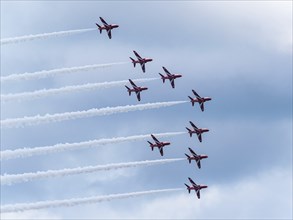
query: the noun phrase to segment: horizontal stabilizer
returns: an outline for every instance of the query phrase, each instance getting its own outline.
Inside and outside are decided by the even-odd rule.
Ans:
[[[192,104],[192,106],[194,106],[194,102],[192,97],[188,96]]]
[[[186,126],[186,130],[187,129],[190,136],[191,138],[192,136],[192,131],[188,128]]]
[[[98,28],[100,32],[101,33],[102,33],[102,29],[100,25],[96,23],[96,25]]]
[[[130,57],[129,57],[131,60],[135,68],[136,64],[136,63],[134,59]]]
[[[165,81],[164,74],[163,76],[160,72],[159,75],[160,75],[162,80],[163,80],[163,83],[165,83]]]
[[[190,163],[191,163],[191,159],[189,155],[185,154],[189,162]]]
[[[189,186],[186,184],[184,185],[186,186],[189,193],[191,192],[189,191],[191,191]]]
[[[125,86],[127,89],[130,97],[131,93],[131,89],[129,87]]]

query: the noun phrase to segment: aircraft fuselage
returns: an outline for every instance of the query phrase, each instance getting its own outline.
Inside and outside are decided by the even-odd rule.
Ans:
[[[140,87],[136,88],[130,89],[130,92],[142,92],[140,91],[148,90],[148,88],[146,87]]]
[[[154,59],[148,58],[143,58],[140,60],[135,60],[131,62],[136,63],[137,63],[141,64],[149,62],[150,62]]]
[[[195,133],[200,134],[207,132],[209,132],[209,129],[205,128],[198,128],[200,129],[196,129],[195,132]]]
[[[169,143],[171,142],[159,142],[161,143],[156,143],[151,145],[151,147],[163,147],[171,144]]]
[[[202,98],[195,98],[191,101],[194,103],[194,102],[203,103],[207,101],[213,100],[209,97],[204,97]]]
[[[120,26],[116,24],[110,24],[112,25],[107,25],[106,27],[106,25],[99,27],[100,30],[104,30],[102,29],[107,30],[111,30],[115,28],[118,28]]]

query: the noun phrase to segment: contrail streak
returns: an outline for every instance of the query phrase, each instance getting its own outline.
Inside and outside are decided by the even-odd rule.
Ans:
[[[65,176],[79,174],[89,173],[101,171],[106,171],[120,169],[124,168],[128,168],[144,166],[159,165],[169,163],[186,160],[186,158],[175,158],[173,159],[168,159],[150,160],[134,162],[123,163],[119,163],[103,165],[91,166],[72,168],[68,169],[52,170],[33,172],[20,174],[6,174],[1,176],[1,185],[10,185],[23,182],[32,181],[36,179],[48,178],[53,177]]]
[[[149,109],[153,109],[172,106],[185,103],[189,101],[170,101],[168,102],[147,103],[145,104],[131,105],[112,107],[101,108],[99,109],[95,108],[87,110],[81,111],[52,114],[47,114],[42,116],[38,115],[34,116],[18,118],[6,119],[0,121],[1,128],[15,128],[29,126],[37,125],[47,123],[58,122],[62,121],[71,120],[96,116],[101,116],[115,114],[120,113],[124,113],[132,111],[140,111]]]
[[[32,156],[41,155],[52,153],[56,153],[71,150],[101,146],[105,145],[112,144],[127,142],[132,142],[136,141],[147,140],[151,138],[150,134],[146,134],[144,135],[137,135],[125,137],[120,137],[104,139],[98,139],[87,141],[75,143],[61,143],[54,145],[50,146],[46,146],[31,148],[21,148],[13,150],[5,150],[0,152],[1,160],[6,160],[18,158],[23,158]],[[170,137],[179,135],[186,134],[186,132],[169,132],[167,133],[160,133],[154,134],[155,136],[159,138]]]
[[[73,30],[63,31],[48,33],[39,34],[22,36],[18,37],[6,38],[0,40],[2,46],[3,45],[17,43],[29,41],[39,39],[44,39],[52,37],[67,36],[69,36],[75,34],[83,33],[96,30],[95,28],[91,28],[89,29],[85,29]]]
[[[38,79],[56,75],[60,74],[71,73],[82,71],[89,71],[94,70],[100,68],[110,67],[116,65],[126,64],[130,62],[117,62],[115,63],[101,64],[97,64],[81,66],[76,67],[64,68],[49,70],[44,70],[31,73],[15,74],[9,74],[11,75],[1,77],[1,82],[13,81],[22,80]]]
[[[104,89],[111,88],[117,86],[121,86],[126,84],[130,81],[126,80],[121,80],[123,81],[117,81],[98,83],[91,83],[80,85],[69,86],[53,89],[47,89],[39,90],[31,92],[27,92],[10,94],[5,94],[1,95],[1,102],[18,101],[22,101],[40,98],[52,95],[56,95],[66,93],[87,91],[99,89]],[[159,78],[144,78],[140,79],[132,79],[136,82],[146,82],[161,79]]]
[[[81,198],[75,198],[64,200],[59,200],[43,201],[32,203],[21,203],[17,204],[5,205],[1,206],[1,213],[16,212],[20,212],[29,210],[40,209],[59,207],[63,206],[64,207],[70,207],[78,205],[95,203],[114,200],[115,199],[122,199],[129,198],[146,195],[151,194],[163,193],[181,191],[185,190],[185,188],[172,188],[174,189],[169,189],[153,190],[136,192],[119,194],[114,194],[102,196],[85,197]]]

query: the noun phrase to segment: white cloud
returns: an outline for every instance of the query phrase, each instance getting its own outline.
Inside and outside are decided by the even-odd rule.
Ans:
[[[199,201],[193,194],[174,194],[167,197],[161,197],[145,203],[138,209],[135,208],[133,213],[124,213],[123,217],[139,219],[141,218],[152,219],[238,219],[281,219],[285,218],[288,219],[292,218],[292,174],[290,170],[274,169],[263,173],[245,178],[238,182],[232,183],[228,185],[211,185],[207,190],[202,190],[202,197]]]
[[[46,219],[44,220],[51,219],[62,219],[61,216],[58,216],[52,212],[47,212],[49,211],[40,210],[42,211],[32,211],[13,213],[7,213],[1,214],[1,219],[5,220],[9,220],[9,219],[13,220],[17,220],[32,219],[30,220],[37,219]]]

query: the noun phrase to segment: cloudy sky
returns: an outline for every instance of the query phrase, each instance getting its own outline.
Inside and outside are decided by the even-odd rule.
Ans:
[[[200,154],[206,154],[210,157],[203,161],[201,170],[185,161],[161,165],[43,179],[1,187],[1,205],[73,198],[169,188],[182,188],[189,176],[199,183],[208,185],[209,189],[204,189],[200,200],[185,191],[153,195],[94,204],[5,214],[0,215],[4,219],[41,219],[95,219],[100,218],[171,219],[236,219],[287,219],[292,218],[292,1],[245,1],[184,1],[137,2],[65,1],[1,1],[1,39],[19,36],[88,28],[94,28],[99,16],[111,23],[118,23],[120,27],[114,30],[112,40],[108,39],[105,33],[101,35],[96,31],[64,37],[58,37],[1,46],[1,76],[68,67],[129,61],[129,56],[133,56],[132,50],[136,50],[143,56],[152,57],[154,61],[147,64],[146,74],[130,63],[92,71],[64,74],[37,80],[18,81],[1,83],[1,94],[25,92],[80,84],[140,78],[157,77],[163,66],[176,73],[180,73],[184,76],[176,81],[176,89],[171,89],[170,85],[159,80],[142,83],[150,89],[142,93],[142,103],[187,100],[193,88],[202,96],[209,96],[214,99],[207,103],[205,112],[201,112],[197,105],[194,109],[189,103],[166,108],[73,120],[28,127],[1,129],[1,151],[26,147],[50,146],[59,143],[70,143],[105,138],[165,132],[184,131],[190,120],[200,127],[207,127],[211,131],[203,135],[203,142],[199,143],[195,137],[189,138],[188,134],[160,139],[172,143],[165,151],[164,158],[182,158],[190,147]],[[18,159],[1,161],[1,175],[22,173],[114,163],[161,159],[158,151],[151,151],[146,141],[136,141]],[[28,101],[1,103],[1,120],[11,118],[58,113],[124,105],[139,104],[134,96],[129,97],[124,86],[109,89],[57,95]]]

